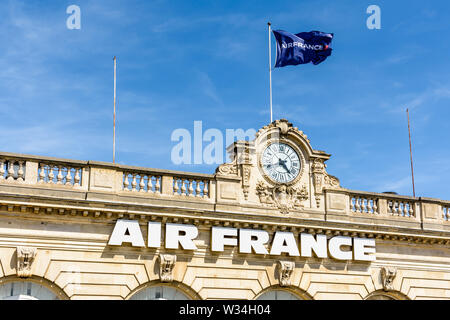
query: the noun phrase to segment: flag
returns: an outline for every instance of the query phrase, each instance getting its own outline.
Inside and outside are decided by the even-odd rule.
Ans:
[[[277,56],[275,68],[290,65],[306,64],[311,62],[316,65],[324,61],[327,57],[331,55],[332,50],[330,46],[333,37],[333,33],[326,33],[318,31],[302,32],[297,34],[293,34],[282,30],[273,30],[273,33],[276,39],[277,45]]]

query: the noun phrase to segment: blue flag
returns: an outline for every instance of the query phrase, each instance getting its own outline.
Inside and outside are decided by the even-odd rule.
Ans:
[[[277,56],[275,68],[291,65],[305,64],[311,62],[315,65],[319,64],[331,55],[331,50],[330,45],[333,37],[333,33],[325,33],[318,31],[302,32],[297,34],[293,34],[280,30],[273,31],[277,44]]]

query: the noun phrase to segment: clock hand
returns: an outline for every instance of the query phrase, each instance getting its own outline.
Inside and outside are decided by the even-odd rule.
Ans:
[[[279,164],[282,165],[285,170],[289,173],[290,173],[290,171],[287,167],[286,164],[286,160],[282,161],[284,160],[279,159]]]

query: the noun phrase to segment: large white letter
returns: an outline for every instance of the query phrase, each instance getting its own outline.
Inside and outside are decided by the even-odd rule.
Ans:
[[[172,132],[171,141],[181,141],[177,145],[172,148],[171,155],[171,159],[174,164],[191,164],[191,136],[188,130],[179,128]]]
[[[231,237],[236,237],[237,235],[237,229],[233,228],[219,227],[212,227],[211,236],[211,250],[213,251],[217,251],[221,252],[224,251],[224,246],[226,245],[233,246],[237,246],[237,238],[228,238]]]
[[[207,129],[204,134],[204,141],[206,142],[213,141],[206,146],[203,152],[203,159],[206,164],[220,164],[224,162],[223,155],[223,137],[221,131],[217,129]],[[214,140],[212,141],[213,136]],[[213,155],[214,152],[214,157]]]
[[[147,246],[151,248],[160,248],[161,240],[161,223],[157,222],[149,222],[148,225],[148,242]]]
[[[71,14],[72,15],[68,17],[66,21],[66,25],[68,29],[72,30],[73,29],[81,29],[81,11],[79,6],[75,5],[71,5],[67,7],[66,12],[67,14]]]
[[[252,253],[252,247],[256,254],[268,254],[268,252],[264,245],[269,241],[269,233],[263,230],[243,229],[239,229],[239,253]]]
[[[318,234],[315,240],[312,234],[305,233],[301,233],[300,237],[301,255],[303,257],[312,257],[312,250],[315,254],[318,258],[327,258],[327,239],[326,235],[322,235]]]
[[[138,221],[119,219],[116,223],[108,244],[109,245],[116,245],[120,246],[124,242],[129,242],[132,246],[141,247],[145,247],[145,245],[141,230]]]
[[[203,147],[202,145],[203,141],[202,126],[202,121],[194,121],[194,164],[202,164]]]
[[[381,11],[379,6],[375,5],[371,5],[367,8],[366,13],[370,14],[373,13],[372,15],[367,18],[366,23],[367,28],[371,30],[372,29],[381,29]]]
[[[329,240],[329,251],[331,256],[336,259],[341,260],[351,260],[352,258],[352,251],[342,251],[340,247],[344,245],[350,246],[351,248],[352,244],[352,238],[350,237],[341,236],[337,236],[332,238]]]
[[[289,232],[276,232],[273,241],[270,253],[270,255],[279,255],[283,252],[287,252],[290,256],[300,256],[297,244],[294,236],[293,233]]]
[[[354,256],[354,260],[369,261],[375,261],[376,257],[375,256],[375,239],[355,238],[354,238],[353,242]],[[368,254],[372,252],[372,255]]]
[[[193,250],[197,249],[197,248],[193,241],[198,235],[198,231],[197,227],[193,225],[175,224],[171,224],[167,223],[166,226],[166,236],[165,238],[166,248],[173,249],[178,249],[178,244],[181,244],[181,247],[186,250]]]

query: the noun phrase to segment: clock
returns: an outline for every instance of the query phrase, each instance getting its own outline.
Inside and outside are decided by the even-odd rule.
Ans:
[[[283,143],[272,143],[264,149],[261,159],[261,165],[264,173],[275,182],[280,183],[289,183],[297,178],[301,170],[301,162],[298,154],[290,145]]]

